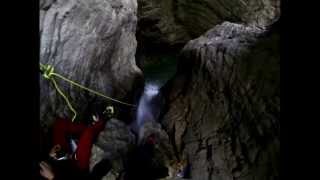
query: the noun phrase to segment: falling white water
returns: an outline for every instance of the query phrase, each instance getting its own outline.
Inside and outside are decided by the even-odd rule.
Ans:
[[[159,92],[159,88],[157,85],[153,84],[146,84],[144,91],[139,101],[137,112],[137,118],[136,116],[138,128],[142,126],[144,122],[149,121],[153,121],[155,120],[153,114],[152,115],[153,110],[152,109],[151,102],[152,98],[156,96]]]
[[[136,126],[139,136],[139,140],[142,135],[141,133],[142,133],[141,129],[144,124],[145,123],[149,121],[154,121],[156,120],[154,115],[153,112],[154,112],[152,108],[154,107],[152,104],[152,99],[158,95],[159,91],[159,87],[157,84],[153,84],[149,83],[145,85],[144,91],[139,101],[136,118]]]

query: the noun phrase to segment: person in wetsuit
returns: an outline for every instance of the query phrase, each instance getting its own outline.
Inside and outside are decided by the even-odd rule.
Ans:
[[[94,141],[100,132],[104,129],[106,121],[112,117],[113,113],[113,107],[107,107],[103,114],[105,118],[101,118],[98,116],[94,116],[94,120],[92,124],[88,126],[83,123],[74,123],[67,119],[59,118],[54,122],[53,131],[53,143],[54,145],[49,154],[50,158],[47,162],[43,161],[40,164],[40,173],[43,178],[51,180],[51,179],[58,180],[74,180],[72,179],[81,180],[97,180],[102,178],[111,168],[111,163],[106,158],[99,163],[93,168],[92,172],[89,171],[89,166],[91,153],[91,149]]]

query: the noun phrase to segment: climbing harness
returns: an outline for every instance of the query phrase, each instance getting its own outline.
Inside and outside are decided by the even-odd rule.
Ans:
[[[136,105],[123,102],[119,100],[112,98],[101,93],[86,87],[63,76],[59,74],[54,72],[54,67],[50,65],[45,65],[41,63],[40,64],[40,70],[42,73],[44,78],[48,80],[52,81],[53,84],[55,88],[58,92],[63,98],[66,102],[69,108],[73,113],[74,115],[72,119],[72,121],[74,121],[77,115],[77,113],[75,109],[73,107],[66,95],[61,90],[56,82],[54,77],[57,77],[73,85],[90,92],[94,94],[102,97],[109,100],[122,104],[129,106],[136,107]],[[112,111],[112,114],[114,110],[108,109],[108,111]]]

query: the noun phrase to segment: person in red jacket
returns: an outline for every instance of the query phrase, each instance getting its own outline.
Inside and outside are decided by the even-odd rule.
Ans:
[[[91,153],[91,149],[94,141],[98,135],[105,127],[106,119],[111,119],[113,112],[113,107],[108,106],[103,114],[107,117],[103,119],[97,116],[93,116],[93,121],[92,125],[88,126],[83,123],[74,123],[67,119],[59,118],[54,122],[53,129],[53,143],[54,145],[49,154],[49,156],[54,160],[50,162],[56,166],[60,166],[60,170],[54,172],[53,168],[49,164],[45,162],[40,162],[40,173],[44,178],[49,179],[70,179],[72,174],[72,178],[83,179],[88,179],[89,175],[89,166]],[[112,168],[109,162],[107,169]],[[66,169],[68,169],[66,173]]]

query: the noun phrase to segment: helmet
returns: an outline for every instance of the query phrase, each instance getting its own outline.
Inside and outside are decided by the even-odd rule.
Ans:
[[[111,106],[107,106],[103,112],[103,114],[109,118],[111,118],[114,114],[114,107],[110,105]]]

